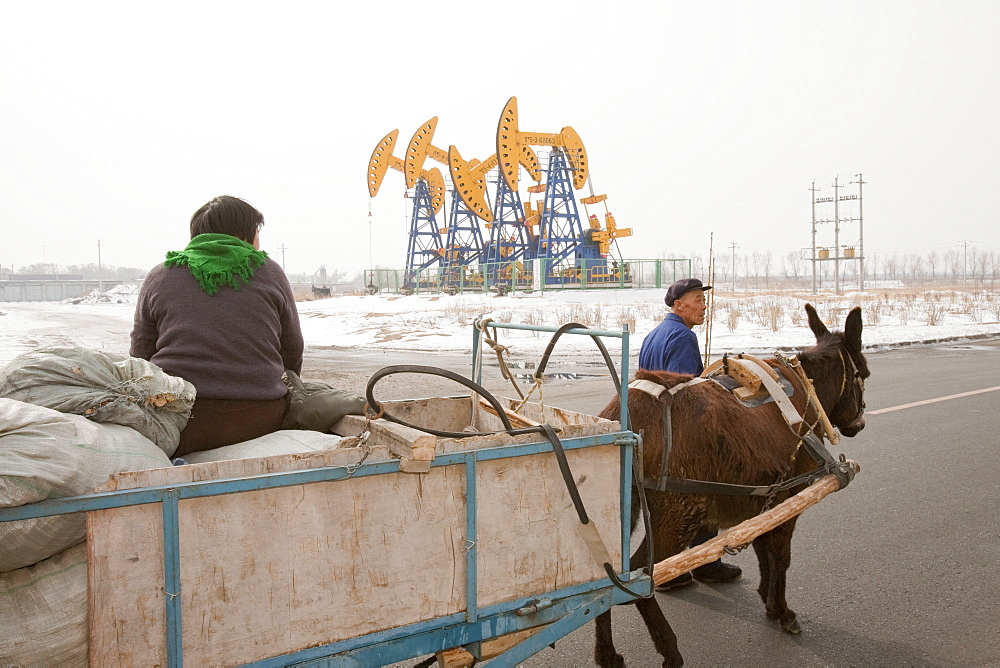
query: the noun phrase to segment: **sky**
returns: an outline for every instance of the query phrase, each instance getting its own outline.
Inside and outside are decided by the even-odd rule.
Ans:
[[[217,194],[244,197],[265,214],[261,246],[291,274],[404,266],[410,223],[403,174],[389,170],[377,198],[369,199],[365,169],[380,138],[398,128],[401,146],[430,117],[440,118],[432,144],[445,150],[454,144],[466,159],[490,157],[501,111],[509,97],[517,96],[521,131],[555,133],[571,125],[587,147],[593,188],[632,236],[618,241],[624,258],[660,257],[763,252],[779,257],[811,246],[813,184],[817,197],[855,194],[863,174],[863,212],[844,201],[841,218],[862,217],[865,255],[960,250],[1000,251],[1000,227],[988,201],[1000,177],[1000,39],[1000,4],[992,1],[692,2],[542,2],[468,3],[177,2],[173,3],[95,2],[6,3],[0,28],[0,223],[4,232],[0,263],[5,268],[41,263],[150,267],[187,243],[190,214]],[[844,246],[861,242],[860,223],[845,219],[837,237]],[[817,245],[833,244],[833,223],[817,224]],[[821,204],[816,218],[833,218]]]

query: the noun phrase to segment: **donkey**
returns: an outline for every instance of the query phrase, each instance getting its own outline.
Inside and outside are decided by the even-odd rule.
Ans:
[[[665,392],[658,399],[636,388],[629,391],[628,402],[631,430],[643,432],[643,466],[646,472],[659,472],[664,448],[663,401],[672,401],[671,424],[672,439],[668,463],[669,477],[758,486],[770,485],[811,470],[816,467],[773,403],[752,408],[746,406],[720,385],[711,381],[681,388],[671,399]],[[854,308],[847,317],[844,332],[830,332],[809,303],[804,307],[817,344],[798,356],[804,371],[814,383],[816,394],[831,422],[845,436],[853,437],[864,428],[864,381],[870,374],[862,349],[861,308]],[[707,495],[646,491],[652,530],[633,556],[633,568],[645,567],[648,553],[647,541],[652,540],[655,562],[685,550],[701,525],[723,528],[734,526],[801,490],[801,486],[768,497]],[[761,572],[758,592],[765,605],[766,614],[790,634],[801,632],[795,615],[785,602],[786,572],[790,564],[790,543],[796,521],[795,517],[752,541]],[[665,666],[680,666],[683,662],[675,635],[654,597],[635,601]],[[595,659],[601,667],[624,666],[624,660],[613,645],[610,610],[597,617]],[[806,394],[797,374],[772,359],[766,361],[793,384],[792,401],[807,425],[818,431],[819,416],[806,402]],[[669,388],[692,379],[687,375],[639,370],[635,378],[649,380]],[[599,416],[614,420],[619,419],[619,401],[612,400]]]

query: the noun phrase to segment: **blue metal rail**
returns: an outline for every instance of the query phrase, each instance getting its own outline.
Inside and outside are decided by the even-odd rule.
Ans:
[[[477,599],[477,533],[476,468],[479,462],[553,452],[552,443],[542,441],[436,455],[431,467],[464,466],[466,471],[466,565],[467,609],[463,612],[304,650],[250,664],[263,667],[294,665],[323,666],[363,666],[382,665],[455,647],[465,647],[478,657],[479,643],[510,633],[543,625],[550,625],[488,663],[493,666],[513,666],[617,604],[628,602],[632,598],[605,578],[533,597],[480,608]],[[353,470],[340,466],[100,493],[61,499],[53,499],[0,510],[0,522],[11,521],[153,503],[162,504],[163,522],[167,666],[178,668],[183,665],[179,512],[180,500],[400,472],[398,460],[366,463]],[[638,594],[650,594],[653,582],[647,574],[629,573],[632,462],[638,438],[627,430],[627,387],[622,390],[622,431],[562,440],[565,451],[608,445],[620,445],[621,515],[621,578]],[[565,333],[619,337],[623,339],[621,377],[627,378],[628,332],[625,327],[621,333],[574,329]],[[556,328],[490,323],[491,327],[554,332]],[[474,355],[479,349],[479,329],[475,330]]]

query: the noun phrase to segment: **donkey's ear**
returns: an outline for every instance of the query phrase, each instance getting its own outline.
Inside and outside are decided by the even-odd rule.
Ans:
[[[815,309],[812,305],[807,303],[805,307],[808,317],[809,327],[818,340],[828,333],[829,335],[829,331],[818,315]]]
[[[861,352],[862,348],[862,341],[861,337],[862,331],[861,307],[856,307],[850,311],[846,320],[844,333],[847,346],[853,352]]]

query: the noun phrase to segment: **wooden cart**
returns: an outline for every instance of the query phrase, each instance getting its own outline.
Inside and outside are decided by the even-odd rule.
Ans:
[[[349,417],[336,426],[347,437],[370,431],[367,446],[292,455],[226,461],[118,474],[105,492],[0,510],[0,521],[88,510],[90,665],[380,665],[450,650],[453,658],[494,659],[491,664],[513,666],[632,595],[614,585],[593,555],[593,533],[586,539],[550,443],[534,434],[442,438],[379,420]],[[628,572],[631,467],[637,439],[622,423],[530,403],[518,410],[519,420],[556,426],[580,496],[619,577],[635,594],[648,595],[653,585],[649,575]],[[481,432],[500,428],[499,418],[479,403],[465,397],[386,402],[386,407],[410,421],[458,431],[473,422]],[[627,377],[627,332],[570,331],[623,338],[621,375]]]

